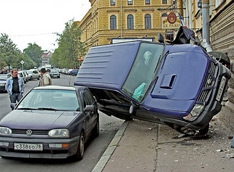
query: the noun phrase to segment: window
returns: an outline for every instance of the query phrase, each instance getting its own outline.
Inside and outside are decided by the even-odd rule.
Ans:
[[[127,17],[127,29],[134,29],[134,18],[132,14],[129,14]]]
[[[167,17],[167,15],[168,14],[164,13],[163,12],[162,17]]]
[[[116,26],[116,16],[115,15],[111,15],[110,18],[110,30],[114,30],[117,29]]]
[[[145,4],[150,4],[150,0],[145,0]]]
[[[224,0],[215,0],[215,5],[216,9],[219,5],[221,5]]]
[[[150,14],[146,14],[145,17],[145,29],[151,29],[151,15]]]
[[[155,78],[157,70],[156,69],[158,65],[160,62],[164,47],[164,46],[159,44],[145,43],[141,43],[138,53],[135,59],[134,63],[122,88],[123,92],[124,92],[138,101],[141,102],[150,86],[150,84]]]
[[[114,1],[116,0],[110,0],[110,5],[114,6],[116,2]]]
[[[132,5],[133,4],[133,0],[128,0],[128,5]]]
[[[83,93],[84,105],[84,109],[86,105],[94,105],[95,103],[94,99],[90,92],[91,91],[85,90]]]
[[[167,0],[162,0],[162,4],[167,4]]]

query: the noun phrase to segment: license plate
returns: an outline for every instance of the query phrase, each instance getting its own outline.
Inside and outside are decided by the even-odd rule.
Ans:
[[[220,85],[216,98],[217,101],[220,101],[221,99],[222,94],[225,87],[226,79],[225,77],[222,77]]]
[[[21,143],[14,143],[14,150],[21,150],[36,151],[43,151],[43,145],[41,144],[35,144]]]

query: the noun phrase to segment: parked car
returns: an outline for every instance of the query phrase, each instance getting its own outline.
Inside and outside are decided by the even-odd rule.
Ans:
[[[51,78],[60,78],[60,74],[58,70],[56,69],[51,69],[49,73]]]
[[[73,160],[80,160],[84,157],[85,144],[87,140],[93,136],[98,136],[99,132],[99,116],[96,101],[87,87],[74,87],[52,86],[45,86],[43,87],[36,87],[29,91],[24,97],[21,102],[15,106],[15,109],[2,118],[0,122],[0,156],[5,157],[26,158],[61,159],[70,158]]]
[[[40,74],[38,70],[36,69],[29,69],[31,70],[27,70],[28,75],[29,75],[30,80],[35,80],[35,79],[39,80],[40,78]]]
[[[78,73],[79,69],[72,69],[69,74],[73,76],[76,76]]]
[[[30,81],[31,78],[27,71],[28,70],[23,70],[26,74],[27,82]]]
[[[18,71],[18,76],[23,78],[25,84],[26,83],[28,82],[27,75],[24,71]]]
[[[6,74],[0,74],[0,92],[7,92],[5,89],[6,82],[8,78],[8,75]]]
[[[194,42],[193,31],[184,27],[181,27],[175,40],[171,43],[165,43],[162,35],[159,35],[159,42],[155,43],[151,42],[137,41],[99,46],[92,47],[88,52],[85,59],[80,68],[74,84],[77,85],[89,87],[91,91],[97,99],[99,110],[108,115],[112,115],[127,120],[132,118],[165,124],[186,135],[193,136],[198,134],[203,135],[207,133],[209,128],[209,123],[213,117],[221,110],[223,96],[226,90],[228,81],[232,74],[225,64],[221,64],[216,58],[208,54],[203,47],[189,43]]]
[[[63,68],[61,73],[64,74],[68,74],[68,70],[70,69],[67,68]]]

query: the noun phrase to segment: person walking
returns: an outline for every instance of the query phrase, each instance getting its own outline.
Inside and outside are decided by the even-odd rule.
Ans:
[[[7,80],[5,87],[5,88],[10,96],[10,102],[13,103],[19,102],[22,97],[23,97],[24,87],[24,82],[23,78],[19,77],[18,76],[18,71],[15,69],[13,69],[11,73],[11,75]]]
[[[52,81],[50,75],[47,73],[45,68],[41,68],[40,73],[41,73],[41,77],[39,82],[39,86],[41,86],[52,85]]]

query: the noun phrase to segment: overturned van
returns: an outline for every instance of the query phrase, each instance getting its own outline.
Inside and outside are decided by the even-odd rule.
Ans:
[[[129,42],[92,47],[88,52],[85,59],[82,64],[74,84],[89,87],[96,98],[99,106],[99,110],[108,115],[112,115],[127,120],[132,118],[165,124],[175,129],[180,132],[189,135],[204,134],[208,133],[209,123],[213,116],[219,112],[222,107],[221,103],[227,86],[228,81],[231,76],[230,70],[206,52],[201,46],[184,43],[156,43],[140,41]],[[185,37],[182,38],[190,39]]]

